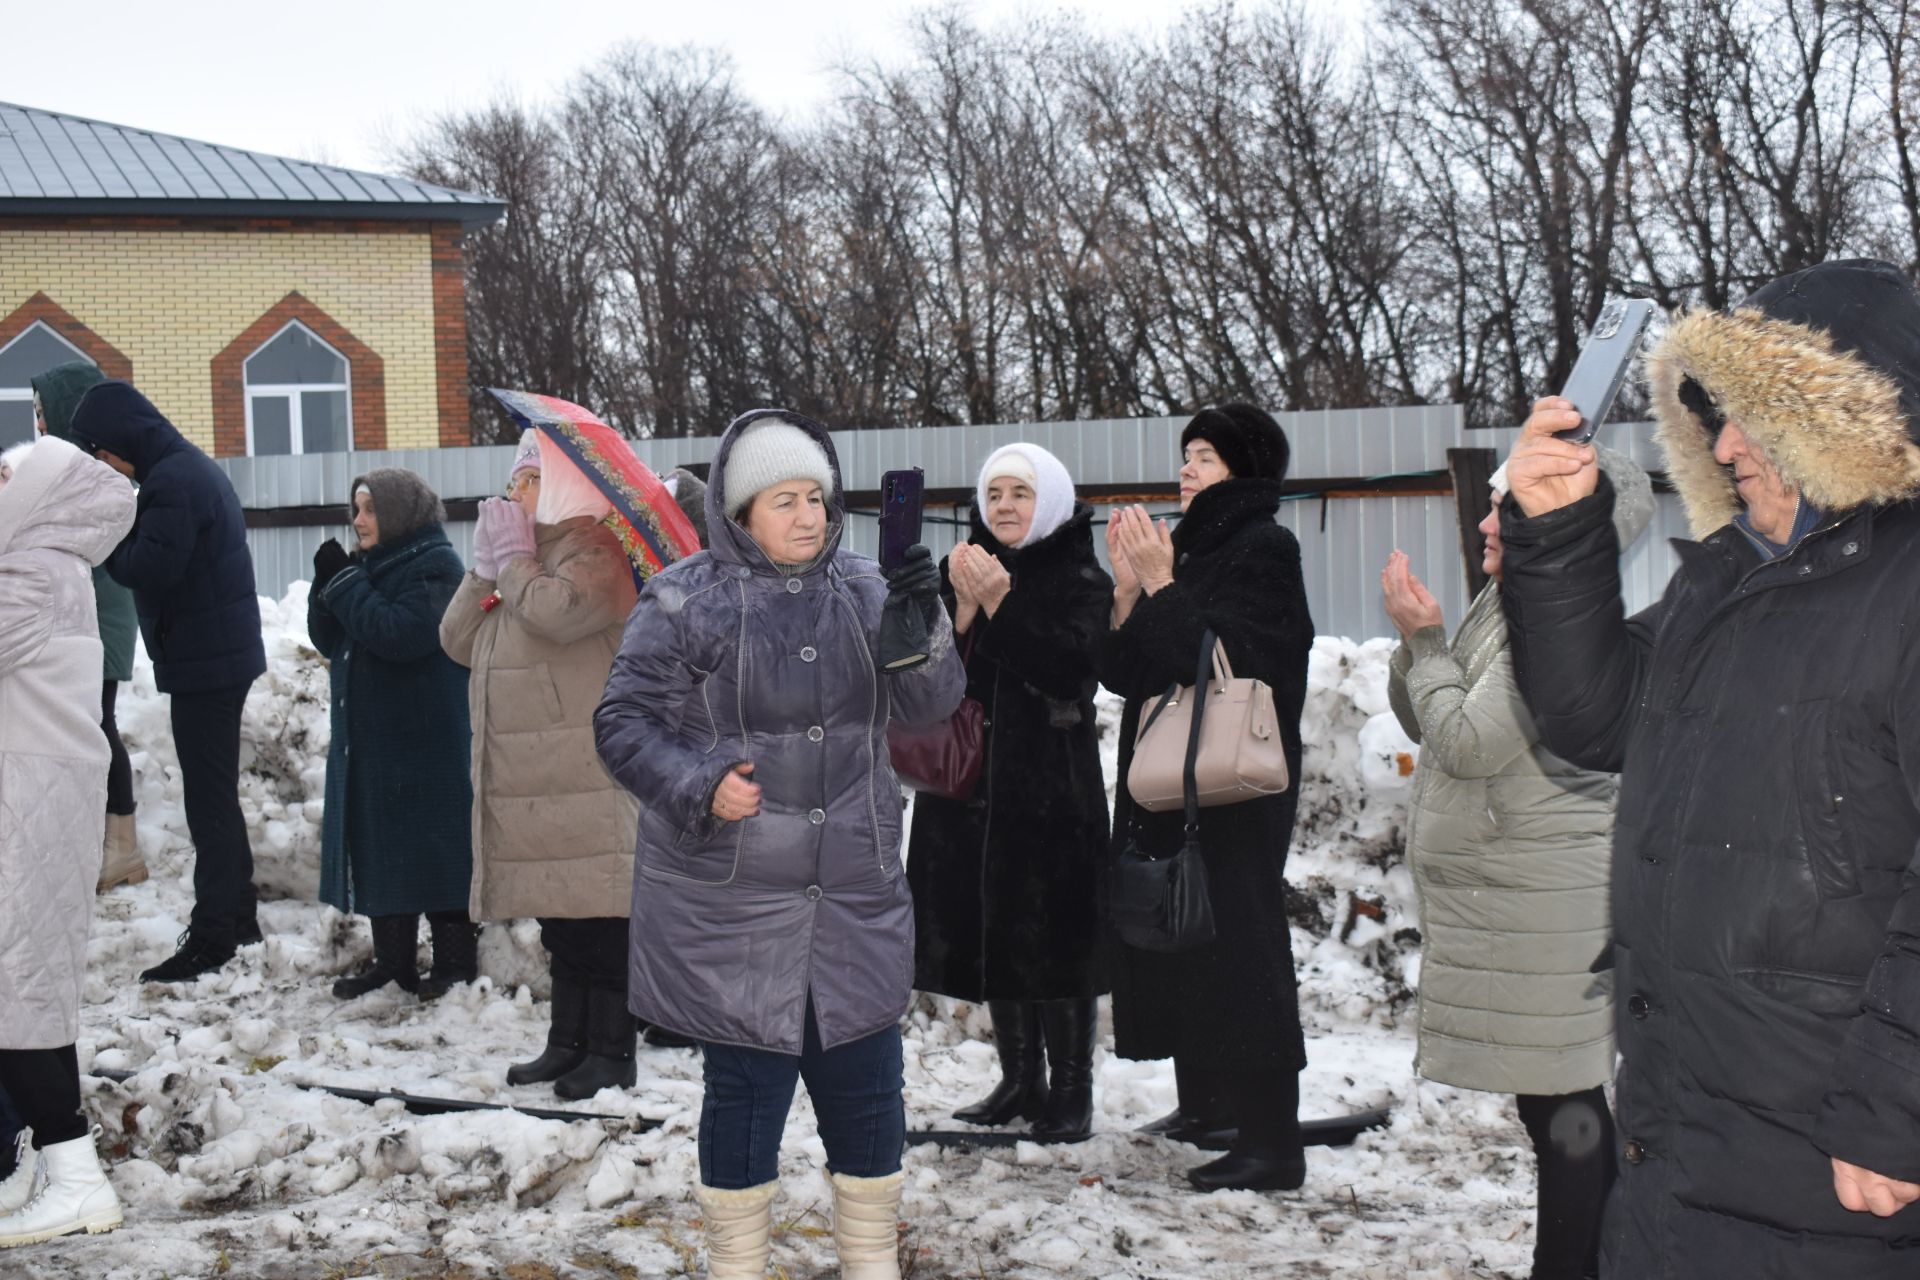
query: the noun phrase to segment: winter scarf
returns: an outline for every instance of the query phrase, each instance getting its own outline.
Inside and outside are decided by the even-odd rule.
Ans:
[[[988,488],[993,479],[1005,477],[1018,479],[1028,484],[1035,493],[1035,508],[1032,522],[1026,535],[1013,545],[1016,549],[1025,548],[1046,539],[1063,526],[1073,513],[1076,499],[1073,479],[1057,457],[1040,446],[1022,442],[1000,448],[990,455],[978,476],[976,487],[976,508],[984,520],[988,502]]]
[[[349,494],[356,494],[364,487],[370,493],[374,512],[379,522],[381,542],[391,544],[396,543],[429,524],[445,522],[446,514],[441,500],[419,475],[403,468],[378,468],[354,479]],[[349,522],[353,514],[353,506],[349,502]]]

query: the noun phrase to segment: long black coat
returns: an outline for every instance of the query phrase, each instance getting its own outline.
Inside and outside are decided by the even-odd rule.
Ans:
[[[1281,492],[1277,481],[1231,478],[1198,493],[1173,534],[1176,562],[1173,584],[1140,600],[1122,628],[1107,632],[1096,654],[1100,681],[1125,699],[1113,835],[1116,850],[1132,828],[1147,852],[1176,852],[1183,840],[1183,813],[1148,814],[1133,807],[1124,785],[1143,700],[1194,679],[1204,629],[1223,638],[1236,676],[1259,677],[1272,687],[1292,776],[1298,779],[1301,755],[1300,723],[1313,633],[1296,539],[1274,520]],[[1284,869],[1296,813],[1297,787],[1280,795],[1202,810],[1200,832],[1218,934],[1213,944],[1169,955],[1116,945],[1113,980],[1116,1052],[1127,1058],[1193,1057],[1222,1071],[1297,1070],[1305,1064],[1287,914]]]
[[[241,506],[228,477],[129,384],[109,380],[87,390],[74,410],[70,433],[84,448],[103,447],[133,465],[140,488],[134,529],[104,564],[112,579],[132,589],[146,648],[154,663],[157,688],[164,693],[193,693],[246,685],[266,670],[254,573]]]
[[[325,788],[320,900],[339,909],[372,916],[465,910],[472,874],[470,744],[467,671],[441,651],[440,620],[464,575],[463,565],[437,522],[391,542],[378,545],[309,596],[308,630],[316,649],[330,661],[332,729]]]
[[[1530,520],[1510,502],[1503,510],[1504,601],[1520,684],[1549,748],[1577,765],[1622,773],[1612,870],[1621,1173],[1603,1230],[1603,1274],[1635,1280],[1886,1280],[1920,1275],[1920,1207],[1885,1218],[1845,1210],[1836,1198],[1830,1156],[1900,1180],[1920,1181],[1920,553],[1920,452],[1911,415],[1876,368],[1904,380],[1920,376],[1920,305],[1898,273],[1832,263],[1763,290],[1731,317],[1699,312],[1676,323],[1649,360],[1667,462],[1701,541],[1675,543],[1681,563],[1659,603],[1629,620],[1623,614],[1608,482],[1590,498]],[[1789,553],[1772,560],[1735,524],[1736,489],[1710,455],[1713,437],[1684,398],[1690,378],[1798,483],[1819,521]],[[1896,339],[1906,352],[1877,358],[1874,347]]]
[[[1093,704],[1093,647],[1108,625],[1113,585],[1094,554],[1090,508],[1080,503],[1065,526],[1023,550],[1006,548],[976,521],[971,540],[1008,566],[1012,589],[991,619],[981,613],[959,645],[967,653],[968,694],[982,703],[988,727],[981,785],[974,799],[962,803],[923,793],[916,801],[908,864],[916,922],[916,988],[971,1000],[1030,1000],[1090,997],[1106,991],[1098,881],[1107,856],[1108,816]]]

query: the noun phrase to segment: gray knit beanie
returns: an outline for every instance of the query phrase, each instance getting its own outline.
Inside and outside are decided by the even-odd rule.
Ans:
[[[445,522],[446,514],[441,500],[419,475],[404,468],[379,468],[355,478],[350,489],[349,523],[353,514],[353,497],[364,487],[370,495],[374,514],[378,521],[380,542],[387,545],[394,544],[429,524]]]
[[[773,416],[752,422],[741,433],[725,459],[721,481],[724,510],[730,518],[737,518],[759,492],[784,481],[805,479],[817,482],[830,501],[834,491],[834,474],[830,460],[817,441],[806,430]]]

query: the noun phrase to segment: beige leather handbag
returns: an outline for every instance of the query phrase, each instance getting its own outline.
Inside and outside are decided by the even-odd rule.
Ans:
[[[1199,806],[1218,806],[1285,792],[1292,785],[1271,688],[1259,679],[1234,677],[1224,646],[1210,630],[1204,634],[1194,686],[1176,686],[1144,705],[1126,783],[1134,804],[1153,813],[1182,808],[1184,775],[1197,687],[1208,702],[1201,724],[1194,772]],[[1213,679],[1206,679],[1210,655]]]

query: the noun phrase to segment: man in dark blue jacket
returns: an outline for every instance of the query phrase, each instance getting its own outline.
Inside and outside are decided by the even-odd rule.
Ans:
[[[1603,1229],[1601,1275],[1646,1280],[1911,1280],[1920,1270],[1920,1106],[1920,295],[1897,266],[1870,260],[1824,263],[1767,284],[1730,312],[1696,311],[1675,320],[1647,361],[1662,450],[1698,541],[1676,542],[1679,564],[1660,602],[1629,619],[1623,608],[1612,487],[1588,447],[1555,438],[1581,417],[1560,397],[1538,402],[1508,468],[1512,495],[1502,509],[1503,598],[1520,685],[1546,746],[1572,763],[1622,774],[1611,872],[1620,1171]]]
[[[160,691],[171,694],[171,722],[181,769],[187,821],[196,852],[193,914],[175,956],[141,974],[147,981],[181,981],[218,968],[232,958],[237,945],[259,939],[252,882],[252,855],[237,795],[241,714],[249,686],[266,668],[252,561],[238,498],[225,475],[139,392],[126,382],[106,381],[89,389],[72,412],[71,433],[76,443],[140,484],[135,526],[104,566],[115,580],[133,590],[143,637]]]

